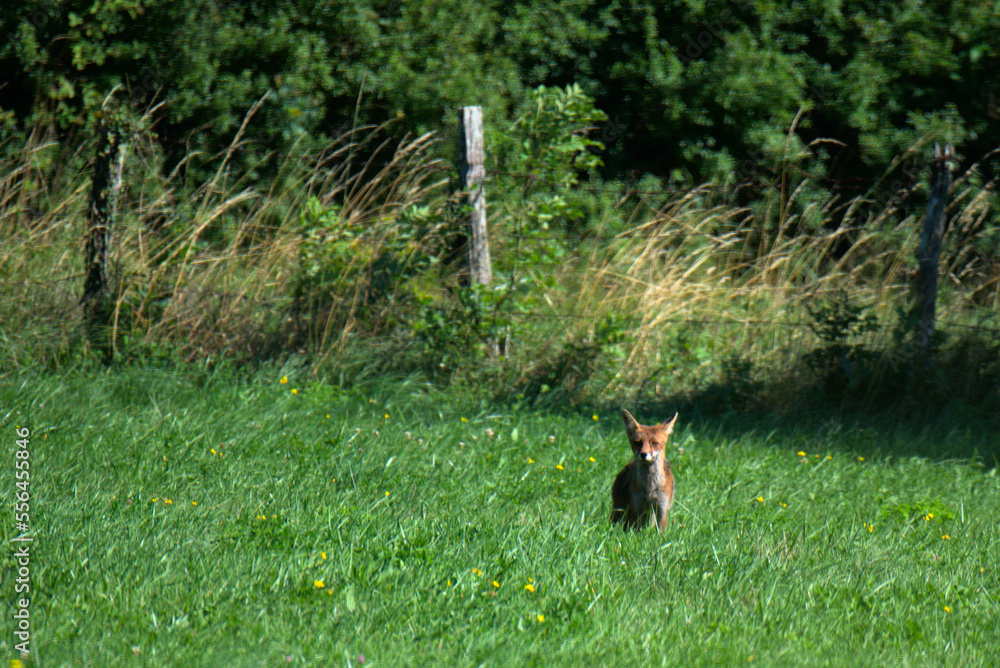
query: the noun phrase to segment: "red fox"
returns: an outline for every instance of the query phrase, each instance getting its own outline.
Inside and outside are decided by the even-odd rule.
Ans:
[[[674,491],[674,480],[670,463],[665,459],[665,447],[678,415],[668,421],[649,426],[640,425],[627,410],[622,409],[621,413],[634,457],[617,475],[612,488],[612,523],[622,522],[624,530],[642,528],[652,512],[658,529],[662,531],[666,525],[666,517],[672,502]]]

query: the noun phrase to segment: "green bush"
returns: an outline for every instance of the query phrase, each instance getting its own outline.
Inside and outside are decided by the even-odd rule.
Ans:
[[[299,219],[300,241],[293,292],[295,317],[300,333],[313,340],[331,325],[340,327],[351,317],[372,327],[380,325],[381,306],[398,297],[403,286],[426,273],[439,262],[439,254],[444,251],[443,238],[439,236],[435,215],[429,207],[416,205],[403,208],[389,218],[353,219],[336,204],[324,205],[315,196],[307,201]]]
[[[877,318],[863,306],[853,303],[847,291],[842,289],[833,299],[807,304],[806,308],[810,319],[809,326],[820,342],[820,346],[806,355],[807,365],[827,383],[842,383],[849,387],[855,387],[865,375],[871,371],[870,366],[872,359],[870,352],[859,340],[866,334],[878,330]]]

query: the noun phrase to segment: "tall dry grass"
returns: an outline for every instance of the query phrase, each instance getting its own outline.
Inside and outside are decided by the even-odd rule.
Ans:
[[[843,203],[832,197],[796,209],[796,200],[810,186],[805,180],[780,200],[779,225],[763,219],[776,213],[764,205],[754,212],[729,206],[705,207],[698,189],[679,196],[656,215],[620,235],[606,247],[596,247],[565,270],[567,274],[582,274],[582,280],[558,280],[560,286],[576,285],[574,289],[540,302],[549,304],[549,338],[540,347],[552,351],[566,341],[586,341],[607,316],[626,316],[627,341],[617,347],[620,357],[590,390],[604,396],[667,394],[718,382],[728,361],[742,362],[760,384],[802,373],[802,360],[828,342],[818,338],[809,310],[822,303],[844,298],[875,318],[878,326],[845,342],[878,361],[866,382],[874,383],[916,356],[904,315],[911,306],[922,210],[905,216],[892,204],[872,213],[871,200],[862,196]],[[939,332],[964,336],[978,332],[988,344],[999,340],[1000,265],[958,261],[981,253],[985,222],[993,213],[992,184],[975,184],[975,167],[955,182],[948,212],[953,232],[942,257],[942,293],[938,302]],[[838,223],[821,226],[818,232],[787,234],[805,215]],[[786,384],[786,393],[800,391],[797,383]],[[767,239],[759,231],[774,228],[778,230]],[[540,369],[545,363],[527,361]]]
[[[263,187],[233,160],[243,143],[243,125],[203,183],[188,184],[183,163],[164,174],[151,141],[132,145],[112,249],[115,302],[112,340],[123,359],[165,355],[190,361],[223,358],[254,360],[304,350],[316,369],[335,361],[353,341],[375,356],[381,335],[392,331],[405,342],[416,286],[403,283],[373,306],[372,281],[382,249],[393,248],[403,263],[454,238],[453,201],[430,134],[389,145],[381,128],[365,128],[346,134],[321,151],[295,150],[280,162],[276,176]],[[900,346],[900,311],[908,308],[921,211],[905,216],[894,206],[872,209],[871,198],[804,200],[814,184],[785,180],[757,209],[709,204],[704,188],[684,193],[622,233],[583,243],[573,254],[534,272],[547,276],[499,302],[516,326],[504,358],[493,361],[470,345],[468,364],[473,373],[484,360],[499,385],[540,387],[571,377],[592,396],[664,394],[717,381],[729,360],[748,361],[755,376],[785,374],[822,343],[811,326],[808,308],[842,294],[876,318],[879,326],[850,343],[876,353]],[[68,149],[38,133],[0,165],[0,274],[4,365],[61,364],[88,357],[80,300],[91,146]],[[939,320],[957,326],[988,325],[1000,306],[1000,265],[981,251],[993,214],[992,183],[978,184],[974,169],[956,181],[948,213],[952,231],[945,247]],[[336,219],[329,229],[313,230],[316,247],[348,240],[338,271],[303,289],[305,232],[301,220],[311,201]],[[434,222],[399,250],[400,217],[420,204]],[[437,265],[411,282],[447,301],[456,282]],[[518,207],[494,201],[493,233],[501,239]],[[512,286],[518,277],[518,259],[500,257]],[[529,250],[521,242],[500,247],[513,254]],[[609,326],[619,328],[613,341],[599,342]],[[600,220],[590,230],[608,229]]]
[[[329,206],[336,201],[339,217],[366,230],[365,243],[377,247],[391,236],[394,222],[402,209],[434,198],[444,182],[438,162],[430,154],[433,136],[408,138],[393,146],[379,138],[384,128],[362,128],[349,132],[321,151],[296,150],[282,160],[266,191],[232,160],[242,147],[245,127],[260,103],[250,111],[228,148],[214,159],[218,167],[202,184],[186,184],[185,161],[161,176],[152,141],[139,142],[130,146],[123,194],[117,206],[110,262],[114,294],[111,340],[118,355],[164,353],[190,360],[216,357],[257,358],[296,347],[300,339],[290,324],[301,241],[299,217],[310,198]],[[8,364],[57,364],[87,356],[88,343],[80,325],[82,314],[78,303],[84,277],[82,253],[88,210],[90,146],[79,147],[70,160],[65,148],[36,134],[0,166],[0,229],[6,239],[0,252],[0,283],[3,287],[3,328]],[[329,318],[318,339],[324,353],[334,350],[358,324],[351,307],[364,287],[352,279],[365,274],[357,269],[326,289],[339,305],[348,304],[346,317]],[[357,255],[357,263],[372,258],[370,252]],[[53,168],[53,164],[68,162],[76,168]]]

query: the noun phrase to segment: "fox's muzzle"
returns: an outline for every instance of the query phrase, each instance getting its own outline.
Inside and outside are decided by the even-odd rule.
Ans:
[[[656,452],[643,452],[637,453],[637,459],[646,463],[651,463],[655,461],[659,454],[657,450]]]

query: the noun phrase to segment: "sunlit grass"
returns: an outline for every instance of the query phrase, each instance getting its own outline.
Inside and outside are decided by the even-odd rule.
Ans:
[[[186,665],[361,665],[507,665],[736,665],[859,665],[991,665],[998,619],[1000,490],[994,462],[950,459],[947,441],[966,452],[960,427],[877,429],[836,422],[764,430],[736,420],[691,423],[682,414],[669,451],[679,485],[668,531],[625,534],[608,524],[610,483],[630,454],[616,415],[589,411],[554,414],[499,408],[404,381],[340,390],[284,370],[246,378],[135,371],[63,378],[24,372],[0,384],[0,431],[26,424],[32,428],[33,640],[41,665]],[[12,525],[3,523],[4,564],[10,564]],[[0,489],[12,489],[12,467],[0,468]],[[912,456],[937,445],[938,457]]]

